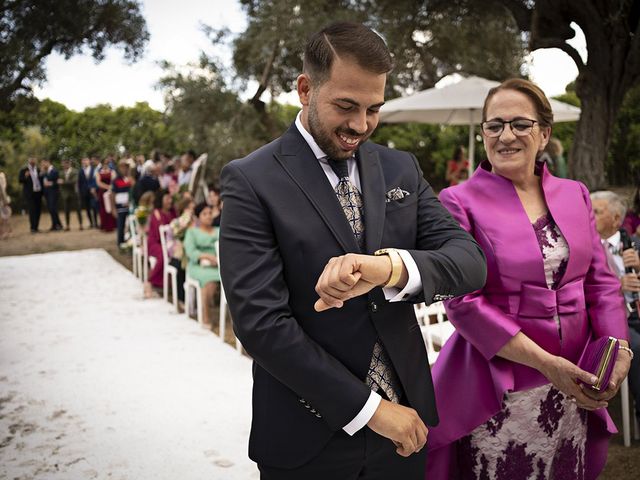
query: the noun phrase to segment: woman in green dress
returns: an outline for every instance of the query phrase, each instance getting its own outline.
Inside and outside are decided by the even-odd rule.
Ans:
[[[188,259],[187,270],[187,277],[197,280],[201,286],[204,317],[204,324],[208,326],[212,325],[210,317],[210,309],[217,290],[217,284],[220,280],[216,251],[216,244],[218,240],[218,228],[212,226],[213,218],[212,208],[203,202],[196,206],[195,213],[198,225],[187,230],[184,241],[184,251]]]

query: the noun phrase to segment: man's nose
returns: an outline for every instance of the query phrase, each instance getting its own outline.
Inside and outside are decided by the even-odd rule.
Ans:
[[[360,135],[364,135],[367,131],[367,116],[366,111],[362,111],[364,112],[359,112],[353,115],[349,120],[348,127],[356,132]]]

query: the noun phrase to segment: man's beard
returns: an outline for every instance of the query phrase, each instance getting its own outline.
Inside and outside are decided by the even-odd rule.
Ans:
[[[323,125],[318,115],[315,100],[312,98],[309,105],[308,121],[310,132],[320,149],[330,158],[338,160],[345,160],[351,158],[353,154],[352,152],[346,152],[338,147],[333,139],[332,132],[326,130]],[[342,129],[344,133],[354,137],[361,136],[356,132],[349,129]],[[360,138],[360,145],[369,137],[365,136]]]

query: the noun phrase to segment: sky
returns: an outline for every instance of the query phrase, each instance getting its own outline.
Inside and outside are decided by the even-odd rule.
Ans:
[[[114,106],[131,106],[140,101],[146,101],[155,109],[164,110],[163,94],[154,87],[163,72],[157,62],[166,60],[179,66],[197,61],[201,51],[215,54],[229,65],[231,61],[230,52],[222,50],[215,51],[199,26],[206,24],[216,28],[227,27],[233,32],[242,32],[247,23],[238,0],[142,0],[142,12],[147,22],[150,39],[143,57],[136,63],[128,65],[119,49],[109,49],[105,59],[97,65],[89,54],[77,55],[67,60],[57,54],[50,55],[46,60],[47,82],[34,90],[38,98],[51,98],[76,111],[101,103],[109,103]],[[577,77],[577,68],[568,55],[557,49],[546,49],[533,52],[527,59],[530,76],[550,97],[564,93],[565,86]],[[578,35],[570,43],[586,58],[585,38],[578,28]],[[280,100],[297,105],[295,93],[281,96]]]

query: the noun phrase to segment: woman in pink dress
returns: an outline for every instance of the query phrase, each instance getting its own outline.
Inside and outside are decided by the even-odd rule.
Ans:
[[[427,480],[475,479],[492,480],[594,480],[605,465],[609,435],[616,431],[605,407],[618,390],[630,366],[627,322],[617,278],[609,271],[592,212],[588,190],[579,182],[555,177],[537,159],[550,138],[553,115],[547,98],[537,86],[526,80],[512,78],[489,92],[483,111],[482,133],[488,158],[467,182],[441,191],[440,200],[481,246],[487,259],[487,280],[483,289],[446,302],[447,315],[457,330],[442,349],[432,371],[440,422],[428,435]],[[599,394],[577,382],[594,383],[593,375],[576,366],[588,342],[604,336],[618,337],[621,347],[610,384]]]
[[[160,232],[159,230],[160,226],[169,224],[176,216],[173,207],[173,200],[171,195],[165,190],[161,190],[155,194],[154,209],[149,218],[147,242],[148,256],[155,258],[155,263],[148,276],[148,282],[152,287],[159,288],[163,288],[163,272],[164,268]],[[149,289],[147,285],[145,289],[145,295],[149,296]]]
[[[96,182],[98,189],[97,195],[99,204],[100,226],[101,230],[105,232],[112,232],[116,227],[115,211],[113,207],[111,187],[111,183],[115,179],[116,174],[110,167],[107,159],[105,159],[100,169],[96,171]]]

